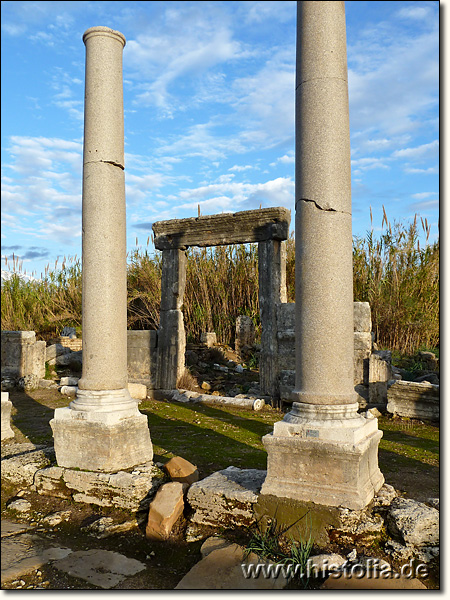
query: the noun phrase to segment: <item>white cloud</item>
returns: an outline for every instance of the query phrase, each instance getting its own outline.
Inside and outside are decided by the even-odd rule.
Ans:
[[[410,161],[420,161],[432,159],[436,158],[439,154],[439,140],[433,140],[435,141],[415,147],[414,147],[397,150],[392,153],[392,158],[398,158],[407,159]]]
[[[414,6],[410,6],[400,9],[396,14],[396,16],[403,19],[423,21],[425,19],[429,16],[431,11],[428,7],[420,6],[422,7]]]
[[[431,196],[435,196],[436,194],[436,192],[424,192],[422,193],[417,193],[412,195],[411,197],[418,200],[422,200],[430,197]]]
[[[227,170],[231,171],[229,172],[241,172],[249,170],[256,168],[255,167],[251,165],[235,165]]]
[[[352,168],[358,169],[357,173],[358,172],[376,169],[389,169],[390,167],[384,163],[384,159],[372,157],[367,157],[351,160]]]
[[[433,199],[435,200],[430,200],[422,202],[413,203],[410,205],[410,209],[417,211],[435,210],[439,208],[439,199]]]
[[[405,167],[404,170],[407,173],[416,174],[420,174],[435,175],[439,174],[439,168],[440,167],[436,166],[435,167],[431,167],[423,169],[419,168]]]
[[[197,188],[181,190],[172,200],[179,202],[174,207],[174,211],[181,210],[193,210],[200,204],[204,211],[209,210],[213,212],[217,208],[228,208],[233,212],[258,207],[260,204],[264,206],[293,206],[294,194],[294,182],[289,178],[278,178],[262,183],[251,184],[231,181],[215,183]]]
[[[386,28],[386,24],[382,23],[369,29],[362,30],[359,39],[348,47],[350,116],[352,129],[357,130],[377,131],[377,135],[382,139],[388,139],[396,135],[414,132],[422,126],[429,115],[429,111],[436,108],[438,103],[439,57],[439,36],[437,28],[414,36],[393,28]]]

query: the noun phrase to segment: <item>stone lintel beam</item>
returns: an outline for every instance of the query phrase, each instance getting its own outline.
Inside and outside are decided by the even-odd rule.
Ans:
[[[282,207],[262,209],[197,217],[193,218],[168,220],[154,223],[152,228],[155,238],[155,247],[160,250],[171,249],[184,249],[190,246],[204,247],[275,240],[286,240],[289,234],[290,216],[290,210]]]

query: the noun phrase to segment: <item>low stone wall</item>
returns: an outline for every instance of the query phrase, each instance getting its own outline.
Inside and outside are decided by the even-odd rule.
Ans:
[[[438,421],[440,414],[440,399],[439,386],[426,382],[421,383],[405,381],[392,381],[387,392],[388,403],[387,406],[387,411],[395,415],[431,421]]]

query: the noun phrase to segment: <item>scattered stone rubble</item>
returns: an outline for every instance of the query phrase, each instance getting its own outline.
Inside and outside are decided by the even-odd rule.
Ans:
[[[164,465],[165,476],[155,465],[136,467],[133,471],[114,474],[89,473],[60,468],[53,465],[54,457],[50,448],[28,444],[10,443],[2,447],[2,474],[7,481],[42,494],[71,498],[76,501],[139,511],[146,510],[145,534],[149,541],[165,541],[185,530],[186,541],[207,540],[202,547],[202,559],[179,583],[176,589],[233,589],[275,589],[270,586],[286,587],[289,578],[244,578],[240,564],[244,563],[243,547],[216,536],[220,532],[255,526],[257,522],[256,509],[266,471],[229,467],[200,480],[197,466],[178,456],[171,459]],[[387,561],[399,564],[413,558],[427,564],[439,557],[439,499],[430,498],[427,504],[400,497],[391,485],[384,484],[370,505],[364,510],[354,511],[342,508],[338,510],[339,522],[329,528],[329,541],[345,546],[355,546],[352,562],[368,569],[374,562],[361,549],[371,547],[376,540],[386,539],[385,554]],[[101,578],[103,560],[115,558],[110,554],[98,555],[86,571],[81,571],[81,559],[88,560],[94,553],[85,552],[79,556],[70,549],[42,552],[36,564],[43,565],[51,559],[53,566],[108,590],[128,576],[124,573],[119,577],[114,575],[114,561],[107,566],[108,576]],[[87,534],[99,539],[136,529],[136,520],[117,523],[112,517],[100,517],[82,528]],[[338,554],[329,553],[312,555],[311,562],[320,571],[326,565],[348,566],[349,560]],[[13,515],[29,515],[30,504],[21,491],[7,505]],[[54,527],[70,519],[70,509],[50,514],[40,520],[40,527]],[[223,576],[214,577],[211,570],[215,563]],[[257,556],[250,555],[246,562],[261,563]],[[62,560],[69,553],[76,561]],[[330,573],[324,569],[325,578]]]

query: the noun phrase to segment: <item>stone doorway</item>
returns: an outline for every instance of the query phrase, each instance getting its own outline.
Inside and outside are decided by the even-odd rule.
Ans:
[[[158,334],[158,346],[156,376],[156,388],[163,390],[176,389],[178,379],[184,373],[186,340],[182,309],[186,279],[186,250],[190,247],[206,247],[237,244],[258,243],[259,277],[259,296],[261,331],[260,382],[261,393],[272,398],[277,403],[279,396],[279,382],[277,360],[277,305],[286,302],[286,270],[284,241],[289,237],[290,211],[282,207],[278,207],[191,218],[162,221],[152,224],[156,249],[162,251],[162,269],[160,323]]]

